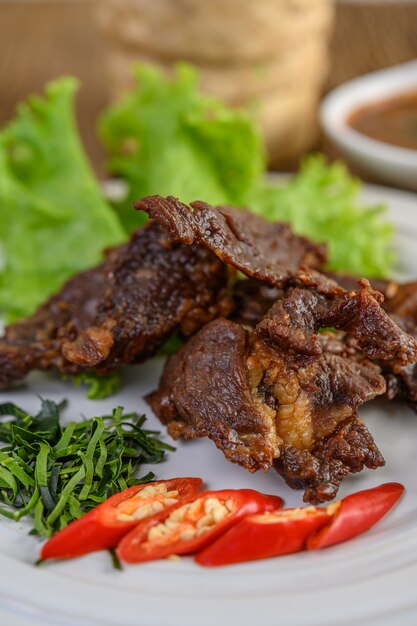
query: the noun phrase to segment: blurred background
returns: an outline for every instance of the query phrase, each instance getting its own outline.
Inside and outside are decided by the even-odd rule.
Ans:
[[[96,137],[95,128],[98,113],[130,86],[132,61],[139,60],[160,64],[169,73],[177,60],[189,60],[200,68],[203,89],[234,105],[252,107],[258,115],[266,141],[270,169],[295,169],[301,156],[319,147],[332,157],[337,153],[320,135],[317,117],[318,103],[328,90],[352,78],[379,68],[391,66],[417,57],[417,0],[221,0],[56,0],[0,0],[0,125],[12,117],[17,103],[33,92],[41,92],[46,81],[66,73],[78,75],[82,85],[77,102],[79,123],[86,148],[98,173],[103,174],[103,151]]]

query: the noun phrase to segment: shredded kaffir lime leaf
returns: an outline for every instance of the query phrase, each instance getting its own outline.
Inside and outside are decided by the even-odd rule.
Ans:
[[[60,425],[60,414],[66,402],[56,403],[50,400],[42,400],[41,411],[36,415],[32,415],[11,402],[0,404],[0,440],[5,444],[0,451],[0,514],[17,521],[29,514],[33,519],[32,533],[48,537],[102,502],[115,493],[134,485],[149,482],[155,475],[151,472],[136,479],[142,464],[160,463],[164,458],[166,450],[175,450],[157,438],[160,432],[143,429],[146,416],[133,413],[124,413],[123,407],[117,407],[112,414],[69,423],[65,426]]]

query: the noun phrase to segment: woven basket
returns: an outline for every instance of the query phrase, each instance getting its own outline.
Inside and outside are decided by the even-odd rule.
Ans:
[[[209,93],[219,97],[233,105],[244,106],[256,103],[265,136],[272,166],[279,167],[295,159],[313,144],[317,135],[316,110],[328,69],[328,44],[333,18],[333,0],[212,0],[205,2],[198,0],[108,0],[98,6],[100,22],[111,49],[109,56],[110,81],[114,98],[130,86],[132,79],[130,69],[134,60],[159,64],[169,73],[178,60],[185,60],[195,64],[200,68],[202,88]]]

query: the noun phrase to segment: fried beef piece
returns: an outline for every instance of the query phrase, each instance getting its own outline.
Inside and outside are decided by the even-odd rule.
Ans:
[[[63,358],[61,350],[63,341],[74,338],[84,329],[94,323],[99,303],[103,297],[107,286],[106,275],[111,262],[112,252],[109,259],[96,268],[78,274],[67,282],[59,293],[53,296],[30,317],[6,327],[4,336],[0,341],[0,389],[8,388],[13,382],[25,377],[32,369],[46,370],[53,367],[68,374],[76,373],[78,368],[74,367]]]
[[[325,275],[336,282],[347,291],[356,290],[359,278],[351,275],[335,272],[325,271]],[[372,288],[382,294],[386,298],[390,298],[397,288],[397,284],[395,282],[382,279],[371,278],[370,281]]]
[[[233,288],[233,295],[235,302],[235,309],[233,313],[233,319],[247,325],[255,326],[262,318],[276,301],[282,295],[282,291],[263,282],[251,279],[237,281]],[[401,286],[392,281],[387,281],[380,279],[370,279],[372,289],[380,293],[384,296],[385,300],[381,305],[384,310],[390,311],[389,303],[398,291]],[[357,291],[359,277],[324,271],[326,277],[335,282],[346,291]],[[409,285],[415,285],[414,282]],[[417,311],[415,315],[417,320]]]
[[[372,280],[373,286],[384,295],[385,299],[381,306],[388,314],[393,322],[405,332],[417,339],[417,281],[400,285],[392,281]],[[262,319],[278,297],[282,297],[282,292],[259,281],[251,279],[238,281],[234,287],[234,296],[236,304],[236,308],[233,314],[233,319],[245,325],[253,327]],[[404,398],[417,413],[417,364],[413,363],[403,366],[397,363],[393,363],[388,360],[380,363],[387,387],[386,398],[391,400],[397,397]],[[332,279],[337,279],[342,286],[349,289],[357,288],[358,279],[333,273],[326,273]],[[354,346],[355,342],[345,334],[339,338],[346,344]]]
[[[166,229],[173,241],[191,244],[199,244],[211,250],[225,263],[232,265],[247,275],[280,288],[292,280],[299,269],[304,266],[314,269],[320,268],[326,261],[326,247],[315,243],[303,237],[295,235],[288,224],[280,223],[268,223],[262,218],[250,212],[229,207],[214,207],[202,202],[193,202],[189,207],[173,197],[149,196],[135,204],[135,208],[146,212]]]
[[[264,312],[275,290],[261,286],[258,289],[258,297],[251,301],[248,293],[242,293],[246,288],[243,280],[238,293],[238,307],[234,314],[235,319],[253,326],[259,323],[259,331],[273,337],[275,341],[290,342],[294,349],[307,354],[319,354],[321,349],[318,340],[317,332],[320,328],[331,327],[346,331],[343,339],[345,343],[353,345],[369,358],[385,361],[384,367],[407,367],[417,361],[417,347],[415,326],[392,314],[388,315],[380,306],[381,296],[378,292],[374,292],[366,279],[357,282],[360,288],[357,292],[346,292],[338,290],[321,293],[320,290],[293,288],[291,300],[287,300],[282,294],[268,312]],[[249,286],[249,292],[256,293],[256,285]],[[263,311],[264,319],[259,320],[259,316]]]
[[[362,350],[370,357],[384,359],[392,357],[395,362],[404,365],[417,361],[417,342],[397,326],[380,307],[383,297],[371,289],[368,280],[360,281],[361,291],[356,295],[352,295],[331,279],[315,269],[321,267],[326,260],[325,249],[304,238],[294,235],[287,224],[270,224],[260,217],[248,212],[228,207],[213,207],[203,202],[193,202],[189,207],[173,197],[149,196],[136,203],[135,208],[146,212],[166,229],[172,240],[190,244],[197,243],[211,250],[224,262],[232,265],[250,277],[280,289],[290,286],[297,286],[310,289],[313,308],[317,314],[321,307],[319,300],[323,302],[324,315],[317,317],[316,321],[320,326],[327,315],[328,326],[343,328],[343,318],[347,321]],[[316,349],[313,344],[317,333],[306,309],[304,336],[309,342],[307,351]],[[334,306],[328,309],[327,302],[333,300]],[[284,333],[285,321],[281,319],[281,328]],[[299,341],[304,337],[299,327]],[[291,332],[291,337],[295,341],[295,335]]]
[[[360,471],[364,466],[375,468],[383,464],[383,460],[366,428],[357,417],[357,407],[385,391],[385,384],[378,367],[359,356],[355,358],[354,351],[343,344],[336,333],[320,334],[321,355],[317,356],[301,354],[277,345],[258,334],[257,330],[251,333],[232,321],[218,319],[205,326],[175,355],[168,360],[158,390],[147,398],[154,411],[174,438],[181,436],[188,439],[205,436],[210,437],[230,461],[238,463],[250,471],[274,467],[292,487],[305,489],[305,501],[319,502],[333,498],[340,482],[348,473]]]
[[[273,463],[276,471],[284,477],[288,485],[295,489],[304,489],[304,501],[314,503],[319,503],[332,499],[336,496],[340,482],[350,474],[360,472],[363,468],[376,469],[384,465],[384,460],[365,424],[357,415],[341,423],[330,436],[320,441],[310,450],[302,450],[292,447],[283,447],[281,456]]]
[[[393,320],[405,331],[417,339],[417,281],[400,285],[392,285],[389,293],[384,304],[385,309]],[[417,412],[417,363],[402,366],[396,363],[383,364],[384,373],[387,381],[387,394],[389,399],[399,396],[405,398],[411,407]]]
[[[61,350],[68,361],[97,369],[104,372],[119,364],[140,362],[154,354],[175,329],[179,329],[186,335],[190,335],[207,322],[220,315],[229,313],[231,305],[227,287],[228,281],[228,269],[209,251],[201,247],[172,243],[167,234],[158,224],[151,222],[134,234],[129,244],[117,260],[108,276],[108,288],[104,300],[100,303],[95,324],[82,332],[74,342],[66,342]]]
[[[291,486],[305,489],[305,499],[314,503],[334,498],[340,482],[348,473],[360,471],[364,467],[377,468],[384,462],[370,434],[357,415],[358,406],[385,392],[386,386],[378,365],[368,360],[346,340],[348,332],[356,335],[355,346],[391,359],[391,346],[396,346],[399,362],[403,357],[400,340],[402,336],[381,312],[368,284],[362,283],[359,293],[339,293],[333,298],[309,288],[288,288],[251,333],[232,321],[216,320],[204,328],[173,357],[168,361],[158,391],[148,397],[152,407],[174,437],[183,436],[187,438],[209,436],[229,459],[253,471],[273,466]],[[321,327],[329,325],[340,328],[343,332],[318,332]],[[365,328],[373,340],[366,337]]]
[[[251,278],[244,280],[238,280],[233,287],[233,298],[235,303],[235,307],[231,317],[232,320],[246,326],[254,328],[261,320],[276,301],[284,295],[282,290]]]
[[[304,500],[314,504],[335,498],[340,482],[349,474],[359,472],[365,467],[375,469],[383,465],[384,461],[365,425],[361,421],[357,414],[358,406],[385,392],[385,382],[378,367],[344,344],[342,333],[323,333],[319,339],[321,353],[319,357],[305,356],[290,350],[278,349],[268,341],[254,338],[248,364],[252,380],[267,404],[275,410],[275,429],[281,440],[279,453],[273,462],[273,467],[291,487],[305,489]]]
[[[393,322],[405,332],[417,339],[417,281],[401,284],[390,281],[372,279],[372,287],[384,295],[384,301],[381,306],[386,311]],[[396,397],[404,398],[417,413],[417,364],[411,363],[404,365],[388,361],[381,364],[387,385],[386,398],[390,400]],[[346,289],[354,289],[358,279],[351,276],[332,273],[325,273],[329,277],[335,280]],[[240,301],[242,309],[239,316],[243,317],[248,306],[242,297]],[[251,310],[255,311],[255,305],[251,304]],[[257,300],[262,303],[262,296]]]
[[[388,292],[386,295],[386,300],[384,304],[384,307],[386,311],[404,319],[410,320],[412,322],[417,326],[417,281],[401,284],[389,283],[390,287]]]
[[[104,373],[120,363],[138,362],[154,354],[175,329],[181,329],[187,336],[215,317],[230,313],[231,302],[228,292],[228,269],[211,252],[201,247],[172,243],[163,229],[155,223],[150,223],[133,235],[129,243],[109,251],[107,260],[96,269],[81,273],[66,283],[60,293],[54,296],[31,317],[24,321],[8,326],[0,345],[0,388],[6,388],[14,381],[26,375],[30,370],[55,368],[70,375],[89,369]]]
[[[403,365],[417,361],[417,344],[413,337],[402,331],[380,306],[383,297],[372,289],[365,279],[358,281],[360,289],[358,292],[341,292],[336,289],[325,294],[315,289],[294,288],[288,291],[290,295],[278,300],[257,327],[258,334],[267,337],[278,345],[283,345],[303,354],[318,355],[322,352],[317,333],[320,328],[331,327],[347,332],[355,338],[358,347],[368,358],[387,360]]]
[[[206,325],[175,354],[170,357],[165,366],[158,391],[147,397],[156,414],[167,427],[170,434],[175,438],[182,437],[189,439],[206,436],[210,437],[230,461],[235,462],[252,471],[262,468],[266,470],[270,467],[278,445],[278,441],[273,422],[274,412],[264,403],[257,399],[255,390],[251,388],[246,361],[248,353],[249,334],[239,325],[228,320],[220,318]]]

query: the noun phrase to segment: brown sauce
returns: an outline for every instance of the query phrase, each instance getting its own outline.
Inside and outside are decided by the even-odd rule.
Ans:
[[[362,107],[354,112],[350,117],[348,121],[349,125],[356,130],[376,140],[405,148],[417,150],[417,91],[413,91],[405,94],[370,105]]]

